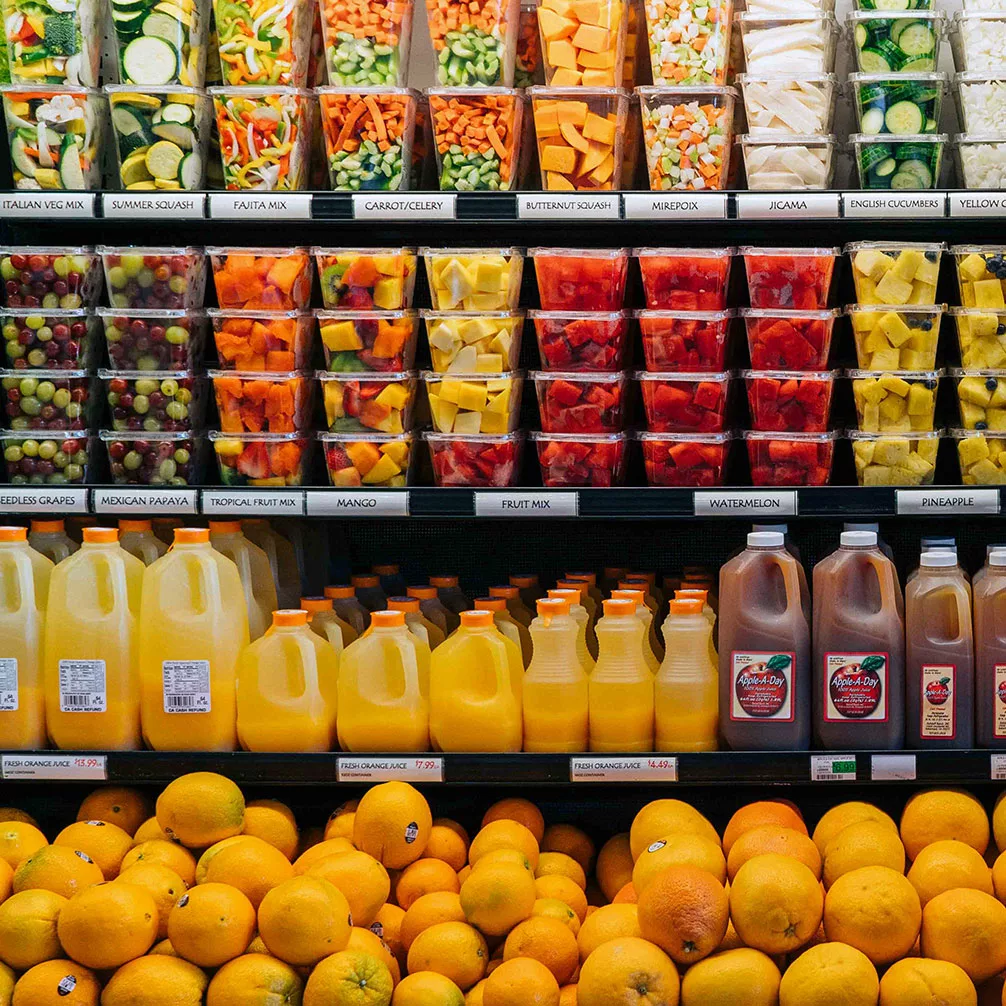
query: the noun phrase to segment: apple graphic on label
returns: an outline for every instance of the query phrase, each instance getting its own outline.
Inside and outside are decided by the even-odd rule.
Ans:
[[[788,680],[782,672],[792,663],[792,658],[787,654],[775,654],[768,661],[751,663],[744,667],[737,676],[735,682],[735,692],[739,705],[748,716],[760,718],[768,718],[779,712],[785,703],[788,691]]]
[[[950,693],[949,685],[950,681],[950,677],[943,677],[941,679],[927,683],[925,690],[925,697],[927,702],[932,705],[939,706],[945,704],[948,700]]]
[[[882,684],[879,672],[886,662],[886,658],[876,654],[867,655],[862,661],[844,664],[833,672],[829,684],[829,691],[832,703],[841,716],[851,719],[867,718],[876,710],[882,697]]]

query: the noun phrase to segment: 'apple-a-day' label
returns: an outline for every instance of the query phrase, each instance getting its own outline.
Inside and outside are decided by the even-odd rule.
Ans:
[[[993,720],[994,734],[995,738],[1006,738],[1006,664],[995,664],[994,669],[994,716]]]
[[[795,652],[742,652],[734,651],[731,655],[731,720],[772,720],[778,722],[792,722],[794,718],[793,692],[795,677]]]
[[[924,739],[953,739],[956,734],[956,665],[923,664],[920,669],[921,679],[920,683],[921,711],[920,736]]]
[[[885,652],[864,653],[825,653],[823,666],[825,703],[823,719],[827,722],[885,722],[888,718],[888,680],[889,654]]]
[[[18,677],[18,658],[0,658],[0,712],[18,712],[19,704]]]

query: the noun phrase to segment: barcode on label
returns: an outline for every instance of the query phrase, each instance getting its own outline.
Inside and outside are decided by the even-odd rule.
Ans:
[[[63,704],[68,707],[85,708],[90,706],[92,701],[92,696],[88,694],[73,695],[64,693],[63,698]]]
[[[810,767],[811,779],[816,782],[839,781],[855,781],[857,765],[855,756],[849,755],[834,756],[830,755],[812,755]]]
[[[195,696],[181,695],[174,696],[170,695],[165,697],[165,705],[166,709],[193,709],[197,708],[197,700]]]

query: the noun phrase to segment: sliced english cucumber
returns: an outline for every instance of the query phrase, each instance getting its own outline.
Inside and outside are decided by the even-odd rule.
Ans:
[[[193,129],[188,126],[170,122],[164,122],[153,127],[153,133],[163,140],[169,141],[184,150],[192,150],[196,145],[196,139]]]
[[[893,158],[887,158],[873,167],[873,173],[878,177],[886,177],[894,173],[897,166],[897,161]]]
[[[909,56],[921,56],[933,53],[935,46],[935,35],[927,23],[917,22],[908,25],[903,29],[897,39],[898,46]]]
[[[938,124],[936,120],[932,118],[927,118],[925,122],[923,132],[926,133],[936,133],[938,130]]]
[[[926,188],[927,186],[922,185],[918,176],[911,172],[904,171],[900,171],[891,177],[891,188],[897,190],[914,190]]]
[[[139,28],[145,14],[144,9],[123,11],[115,10],[112,11],[112,18],[116,29],[120,31],[130,31]]]
[[[866,45],[869,35],[867,28],[861,24],[857,24],[854,31],[855,40],[857,47],[861,49]]]
[[[14,165],[19,172],[29,177],[34,177],[38,166],[35,162],[26,152],[27,145],[21,136],[15,134],[11,143],[11,155]]]
[[[910,159],[902,162],[899,167],[899,173],[907,172],[915,175],[920,181],[920,187],[925,188],[931,188],[933,185],[933,174],[928,164],[918,159]]]
[[[203,188],[203,166],[201,157],[198,151],[191,151],[184,156],[179,166],[178,179],[183,189],[190,190]]]
[[[167,141],[160,141],[152,146],[147,152],[145,159],[147,171],[156,179],[175,179],[178,174],[179,167],[184,156],[183,151],[174,143]]]
[[[150,85],[165,84],[175,79],[178,73],[178,55],[175,49],[162,38],[150,36],[146,36],[132,40],[125,48],[122,55],[123,73],[133,83]],[[153,15],[149,15],[144,22],[144,31],[146,32],[147,23]]]
[[[932,72],[935,68],[935,62],[932,54],[911,59],[901,64],[898,68],[899,72],[909,73],[922,72]]]
[[[903,18],[892,22],[890,28],[890,37],[895,43],[899,43],[900,36],[906,29],[919,22],[913,18]]]
[[[903,135],[912,135],[922,133],[925,122],[925,118],[921,109],[914,103],[907,101],[899,101],[889,107],[884,117],[884,124],[891,133]]]
[[[861,118],[861,132],[867,134],[877,134],[883,131],[885,119],[884,111],[879,108],[872,108],[863,112]]]
[[[876,49],[868,48],[863,48],[859,54],[859,61],[861,69],[864,73],[882,73],[889,72],[892,68],[885,55]]]

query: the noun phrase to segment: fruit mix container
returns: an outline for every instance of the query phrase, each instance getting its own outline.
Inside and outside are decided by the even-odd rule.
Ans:
[[[528,316],[534,323],[542,366],[545,370],[596,372],[620,371],[624,365],[629,328],[629,313],[624,311],[602,312],[569,312],[531,311]]]
[[[4,350],[7,366],[17,369],[77,370],[89,368],[99,352],[100,324],[96,315],[73,310],[34,311],[25,309],[0,310],[0,328],[3,334]]]
[[[648,429],[652,432],[720,432],[725,429],[728,395],[731,377],[728,372],[712,373],[677,373],[665,374],[637,371],[632,375],[640,384]]]
[[[745,323],[752,367],[756,369],[769,369],[818,371],[827,366],[835,320],[839,313],[838,309],[805,311],[750,308],[739,312]]]
[[[780,432],[827,432],[836,371],[809,372],[761,371],[746,370],[742,374],[746,384],[752,429],[759,431]]]
[[[947,245],[936,242],[887,242],[869,241],[849,244],[843,249],[850,259],[857,301],[861,305],[934,305],[935,301],[941,256]]]
[[[195,369],[200,364],[207,323],[206,315],[202,311],[98,308],[97,315],[104,332],[108,356],[113,369],[132,371],[187,371]]]
[[[812,433],[787,433],[748,431],[744,433],[750,466],[752,486],[763,487],[826,486],[830,480],[837,432]]]
[[[310,250],[316,263],[320,281],[323,305],[327,310],[343,309],[366,310],[395,310],[406,309],[412,306],[417,266],[417,256],[415,248],[384,248],[363,250],[343,248],[325,248],[315,247]]]
[[[952,307],[948,310],[955,322],[959,350],[963,367],[971,369],[997,369],[1006,364],[1006,308],[998,312],[987,309]]]
[[[737,249],[731,248],[636,248],[631,253],[638,260],[646,306],[652,310],[693,311],[719,311],[725,309],[732,262]]]
[[[365,85],[402,86],[407,82],[410,54],[410,45],[414,15],[414,0],[321,0],[319,5],[327,80],[332,86],[345,87]]]
[[[439,374],[425,370],[421,375],[425,385],[433,427],[439,433],[475,434],[479,433],[502,434],[514,432],[518,425],[524,377],[521,372],[506,372],[490,375],[479,373],[466,374],[460,373]]]
[[[963,307],[996,310],[1006,307],[1004,296],[1006,289],[1006,246],[982,245],[955,245],[950,249],[955,259],[957,280],[961,298]]]
[[[514,486],[518,480],[525,435],[518,432],[501,435],[474,435],[464,436],[424,431],[423,436],[429,447],[435,484],[439,487],[504,488]]]
[[[904,433],[933,430],[937,387],[942,371],[895,372],[887,373],[863,370],[850,370],[845,373],[853,381],[853,390],[859,429],[864,432]]]
[[[646,369],[652,372],[672,372],[676,371],[699,372],[718,372],[724,369],[728,334],[735,311],[714,311],[636,310],[632,316],[638,321],[643,347]]]
[[[0,385],[3,389],[7,424],[11,430],[84,430],[90,426],[97,401],[91,377],[84,370],[0,370]]]
[[[546,311],[619,311],[624,302],[630,252],[628,248],[610,249],[571,249],[538,247],[527,250],[534,262],[541,308]]]
[[[520,14],[520,0],[426,0],[428,25],[434,52],[436,80],[440,85],[454,87],[511,86],[513,81]]]
[[[877,371],[911,371],[932,370],[935,366],[940,324],[946,306],[899,307],[878,305],[848,305],[845,313],[851,320],[859,366],[863,369]]]
[[[419,253],[424,258],[433,309],[440,311],[515,311],[519,303],[524,257],[523,249],[505,248],[442,249],[421,248]]]
[[[914,432],[910,435],[895,435],[849,430],[848,435],[851,440],[858,484],[862,486],[910,486],[933,484],[940,437],[940,432]]]
[[[613,433],[622,431],[625,424],[625,399],[627,388],[627,375],[623,372],[608,374],[589,374],[572,372],[536,371],[529,376],[534,380],[542,430],[548,433]]]
[[[310,424],[311,382],[305,371],[278,372],[247,372],[228,370],[209,370],[208,375],[212,381],[222,431],[226,433],[248,432],[288,433],[307,429]]]
[[[96,252],[101,255],[110,307],[121,309],[137,309],[188,310],[203,307],[207,274],[205,254],[201,248],[189,247],[163,248],[98,246]]]
[[[830,289],[838,248],[762,248],[746,246],[738,249],[738,253],[744,260],[751,306],[755,308],[783,308],[807,311],[827,308]]]
[[[412,432],[395,435],[367,434],[319,433],[318,439],[322,445],[330,483],[335,487],[350,488],[365,486],[379,488],[399,488],[407,485],[414,438]]]
[[[117,371],[102,369],[97,372],[101,380],[113,430],[117,431],[172,432],[197,430],[205,405],[205,395],[196,395],[198,379],[192,371]]]
[[[498,373],[515,370],[519,362],[525,314],[521,311],[441,313],[437,311],[423,310],[420,315],[424,322],[434,373]]]
[[[955,429],[950,431],[950,435],[955,439],[962,484],[987,486],[1006,484],[1006,440],[989,436],[982,431]]]
[[[205,250],[211,264],[218,303],[221,308],[234,308],[248,310],[302,310],[309,307],[313,277],[313,263],[307,248],[228,248],[210,247]]]
[[[341,373],[316,372],[316,378],[320,381],[326,420],[329,432],[374,432],[392,434],[400,434],[410,429],[418,382],[414,371],[394,373],[379,373],[363,372]]]
[[[288,311],[284,312],[248,311],[229,309],[209,309],[207,313],[212,323],[217,354],[220,369],[250,372],[262,371],[285,372],[305,369],[309,364],[314,321],[312,315],[306,312]]]
[[[1006,431],[1006,370],[969,370],[954,367],[950,372],[955,381],[961,419],[961,426],[966,429],[989,430],[993,432]]]
[[[305,460],[310,444],[309,436],[299,433],[233,433],[210,431],[208,435],[217,460],[220,480],[227,487],[271,487],[298,486],[303,484]]]
[[[648,48],[653,80],[656,85],[726,84],[728,72],[733,5],[732,0],[676,0],[665,4],[650,3],[644,4]]]
[[[623,485],[625,477],[628,435],[624,433],[596,434],[561,434],[533,431],[529,434],[536,447],[543,485],[548,488],[569,487],[608,487]]]
[[[95,306],[101,292],[101,265],[95,250],[89,247],[60,248],[32,247],[21,249],[4,249],[0,255],[0,276],[3,280],[5,303],[8,308],[35,308],[73,310]]]
[[[3,454],[3,483],[11,485],[81,485],[86,483],[91,459],[94,455],[94,441],[87,430],[61,430],[50,436],[13,431],[0,431],[0,444]]]
[[[650,486],[691,488],[711,488],[724,485],[730,444],[733,434],[729,432],[717,433],[668,433],[638,432],[634,435],[641,443],[647,482]]]
[[[326,369],[331,372],[375,371],[396,372],[411,369],[415,359],[419,325],[419,313],[411,310],[393,311],[340,311],[318,311],[314,313],[324,354]]]
[[[149,485],[179,487],[199,484],[199,441],[188,432],[170,432],[150,433],[101,430],[99,434],[107,454],[113,483],[117,485]]]
[[[622,84],[628,14],[626,0],[592,0],[588,3],[570,3],[565,0],[542,0],[537,14],[546,84],[552,87],[609,87]]]

